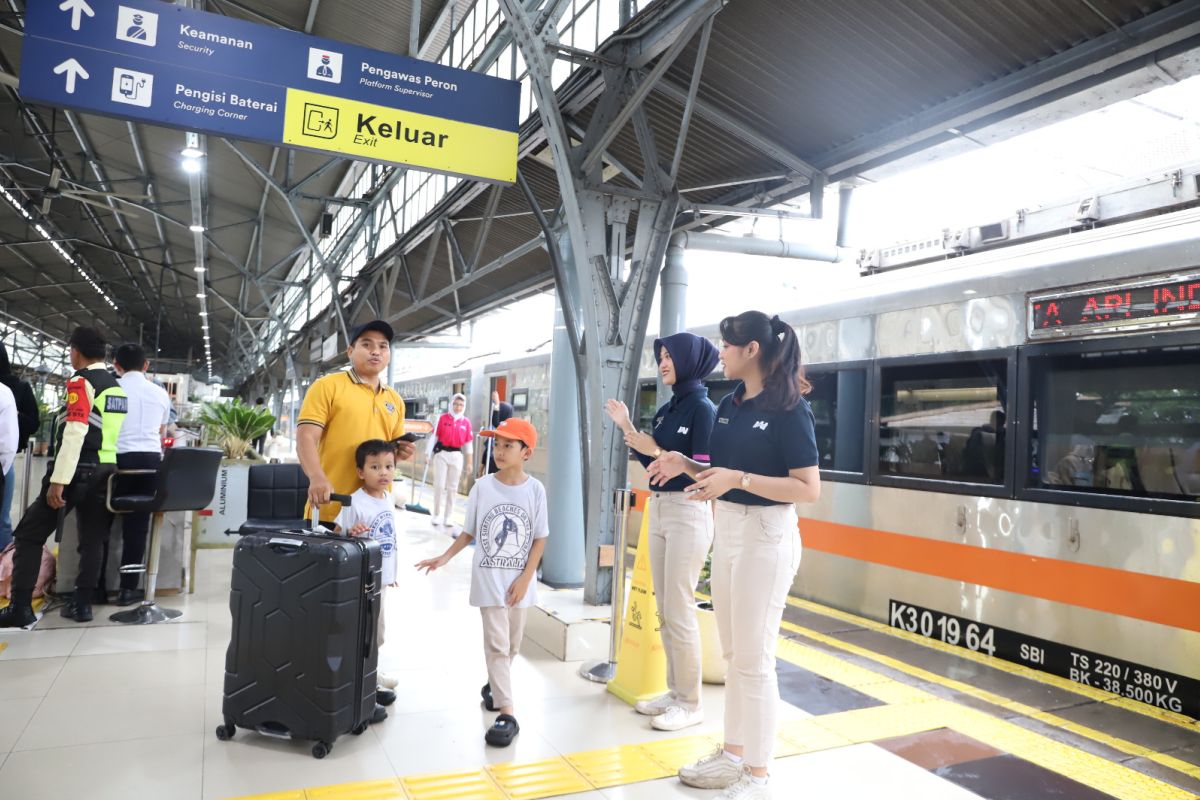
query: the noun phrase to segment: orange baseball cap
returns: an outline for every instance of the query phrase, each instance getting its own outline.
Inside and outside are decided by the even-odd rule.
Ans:
[[[533,425],[527,420],[513,417],[502,421],[497,428],[482,431],[481,435],[486,437],[492,436],[521,441],[532,450],[536,447],[538,435]]]

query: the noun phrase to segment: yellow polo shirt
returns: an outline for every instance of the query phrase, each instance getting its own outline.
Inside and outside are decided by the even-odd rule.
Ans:
[[[405,404],[396,391],[381,381],[379,389],[372,389],[351,370],[338,372],[318,378],[305,394],[297,424],[319,425],[323,431],[318,447],[319,459],[323,470],[331,482],[335,493],[351,494],[360,487],[355,460],[355,451],[362,442],[372,439],[392,440],[404,434]],[[320,509],[322,522],[332,523],[340,510],[340,504],[333,502]],[[306,505],[306,519],[311,514],[310,508]]]

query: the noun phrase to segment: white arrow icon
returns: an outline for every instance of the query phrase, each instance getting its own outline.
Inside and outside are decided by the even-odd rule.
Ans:
[[[59,6],[60,10],[72,12],[72,29],[78,31],[80,28],[82,15],[85,14],[90,17],[94,17],[95,13],[85,0],[65,0]]]
[[[53,71],[56,74],[66,74],[66,93],[74,93],[77,77],[81,78],[85,80],[89,78],[89,74],[76,59],[71,58],[56,66]]]

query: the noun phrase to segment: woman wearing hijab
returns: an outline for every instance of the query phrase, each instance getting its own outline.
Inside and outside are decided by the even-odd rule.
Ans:
[[[24,452],[29,439],[37,430],[40,423],[38,406],[32,388],[28,382],[22,380],[12,373],[9,357],[5,346],[0,342],[0,383],[9,388],[14,396],[16,403],[19,441],[17,447],[17,452]],[[4,548],[12,539],[12,522],[10,516],[15,480],[14,467],[9,467],[3,478],[2,502],[0,500],[0,549]],[[27,453],[27,458],[32,457],[32,453]]]
[[[683,490],[693,482],[685,475],[653,488],[653,497],[649,509],[649,547],[653,586],[661,617],[661,632],[667,663],[667,695],[636,703],[637,712],[651,717],[651,727],[671,732],[701,723],[701,640],[693,593],[713,539],[713,519],[710,505],[687,500]],[[690,333],[678,333],[652,343],[663,383],[672,388],[672,397],[654,415],[653,434],[635,431],[626,406],[618,400],[608,400],[605,410],[625,434],[625,441],[645,467],[665,452],[680,452],[695,462],[708,463],[709,441],[715,418],[715,408],[702,381],[717,365],[719,353],[710,341]]]
[[[679,770],[680,781],[695,788],[724,789],[716,800],[770,800],[769,770],[776,740],[779,701],[775,649],[786,600],[800,564],[801,547],[795,503],[816,503],[821,493],[813,411],[803,396],[812,389],[803,372],[800,343],[791,325],[761,312],[750,311],[721,321],[721,356],[726,378],[741,382],[719,405],[707,463],[678,452],[664,452],[647,470],[652,487],[684,477],[691,484],[689,498],[708,511],[708,501],[716,500],[711,590],[722,647],[730,666],[725,689],[724,742],[712,754]]]
[[[454,509],[454,501],[464,463],[464,452],[469,463],[473,438],[472,426],[465,415],[466,397],[457,392],[451,399],[451,411],[439,416],[434,436],[430,440],[430,451],[434,475],[434,506],[431,520],[434,525],[452,525],[451,519]],[[442,504],[445,508],[443,523]]]

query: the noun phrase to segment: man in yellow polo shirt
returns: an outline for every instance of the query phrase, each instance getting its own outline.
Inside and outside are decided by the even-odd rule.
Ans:
[[[380,378],[390,360],[393,329],[386,322],[375,320],[354,328],[347,352],[351,368],[318,378],[306,393],[299,416],[297,432],[297,447],[300,463],[309,480],[309,502],[318,504],[322,521],[331,527],[340,509],[340,504],[330,502],[331,493],[352,494],[359,486],[354,454],[359,444],[369,439],[395,440],[404,434],[405,405],[399,395]],[[415,448],[411,442],[398,442],[398,460],[411,459]]]
[[[360,486],[355,460],[355,451],[360,444],[368,439],[394,440],[404,434],[405,405],[399,395],[380,378],[390,360],[393,329],[385,321],[375,320],[357,327],[352,332],[347,353],[351,369],[320,377],[309,389],[304,398],[297,425],[297,451],[302,468],[309,480],[309,506],[305,509],[308,517],[313,502],[318,505],[322,522],[332,528],[341,506],[330,502],[330,493],[351,494]],[[377,704],[371,720],[374,724],[387,718],[384,706],[395,701],[395,681],[380,674],[382,686],[377,688]],[[411,442],[397,442],[397,460],[410,459],[416,448]]]

